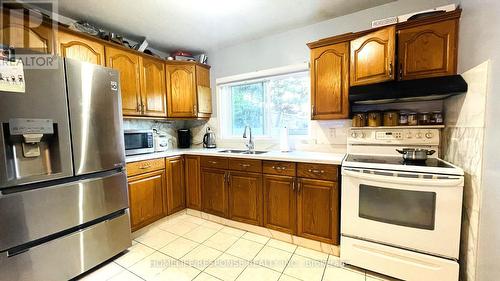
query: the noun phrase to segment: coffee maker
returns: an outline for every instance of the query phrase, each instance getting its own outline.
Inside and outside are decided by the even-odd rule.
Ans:
[[[179,129],[178,132],[178,148],[189,148],[191,145],[192,139],[192,135],[190,130],[188,129]]]

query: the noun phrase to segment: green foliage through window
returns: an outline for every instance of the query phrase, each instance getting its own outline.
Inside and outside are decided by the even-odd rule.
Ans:
[[[251,126],[253,134],[257,136],[278,137],[280,128],[288,127],[290,135],[307,135],[309,130],[310,110],[310,81],[308,72],[300,72],[291,74],[276,76],[258,80],[237,83],[221,86],[223,109],[222,118],[229,119],[224,121],[226,135],[237,137],[242,135],[245,126]]]

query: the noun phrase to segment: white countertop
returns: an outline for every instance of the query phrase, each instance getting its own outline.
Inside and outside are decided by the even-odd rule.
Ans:
[[[225,150],[224,148],[211,149],[201,148],[190,148],[186,149],[177,149],[160,152],[128,156],[125,158],[127,163],[158,158],[169,157],[183,155],[217,156],[222,157],[244,158],[266,160],[300,162],[311,162],[315,163],[340,165],[345,155],[344,153],[315,152],[303,151],[280,152],[271,150],[263,154],[250,154],[228,153],[223,153],[218,151]]]

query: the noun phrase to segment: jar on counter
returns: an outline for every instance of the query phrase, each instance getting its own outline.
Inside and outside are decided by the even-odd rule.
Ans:
[[[353,114],[352,127],[362,127],[366,126],[367,116],[366,118],[366,113],[355,113]]]
[[[381,118],[381,112],[379,111],[372,111],[368,112],[368,126],[371,127],[377,127],[381,126],[382,121]]]
[[[399,125],[402,126],[407,126],[408,124],[408,114],[403,112],[399,114]]]
[[[393,110],[387,110],[389,111],[385,111],[383,115],[383,125],[386,126],[398,126],[399,122],[399,111]]]
[[[431,114],[428,112],[422,112],[418,114],[418,125],[430,125],[431,123]]]
[[[417,115],[418,116],[416,112],[411,112],[413,113],[408,113],[408,120],[407,125],[410,126],[417,126],[418,124],[418,119]]]
[[[445,122],[444,121],[443,115],[441,111],[433,111],[431,115],[430,123],[436,125],[441,125]]]

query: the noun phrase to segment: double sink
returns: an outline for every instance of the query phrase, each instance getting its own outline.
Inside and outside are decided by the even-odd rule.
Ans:
[[[229,150],[222,150],[217,152],[221,153],[225,153],[240,154],[263,154],[269,152],[267,151],[258,151],[240,150],[236,150],[233,149]]]

